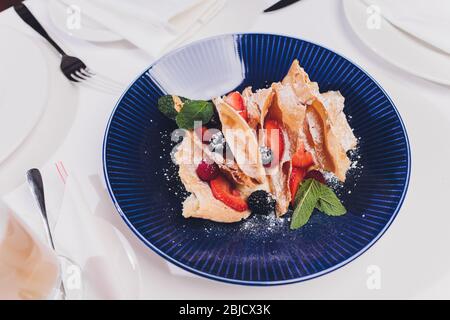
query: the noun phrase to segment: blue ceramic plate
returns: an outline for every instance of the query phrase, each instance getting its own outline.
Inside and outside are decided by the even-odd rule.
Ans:
[[[410,151],[405,128],[393,103],[380,86],[366,73],[350,61],[328,49],[303,40],[278,35],[260,34],[236,34],[220,36],[194,43],[165,55],[135,80],[121,98],[113,112],[107,128],[104,143],[104,173],[111,196],[120,214],[128,225],[145,244],[166,259],[187,270],[209,278],[239,284],[262,285],[286,284],[310,279],[337,269],[359,256],[378,240],[393,221],[401,206],[406,192],[410,173]],[[350,173],[344,186],[337,190],[349,212],[341,217],[331,217],[315,212],[307,225],[296,231],[290,231],[288,217],[280,221],[259,216],[253,216],[242,223],[222,224],[196,219],[186,219],[181,216],[182,202],[186,194],[178,178],[176,166],[172,163],[170,153],[172,147],[170,135],[176,124],[164,116],[157,110],[157,98],[167,93],[203,99],[224,94],[251,85],[254,89],[262,88],[275,81],[280,81],[296,57],[313,80],[318,82],[322,91],[340,90],[346,100],[345,112],[356,135],[360,140],[358,151],[351,155],[358,163]]]

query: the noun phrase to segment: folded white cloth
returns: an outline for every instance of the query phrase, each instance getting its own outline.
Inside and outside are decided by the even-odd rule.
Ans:
[[[138,47],[144,50],[156,58],[165,51],[174,47],[186,39],[214,16],[223,6],[226,0],[129,0],[125,1],[121,0],[60,0],[67,5],[78,6],[82,14],[100,23],[112,31],[120,35]]]
[[[368,5],[374,5],[378,7],[382,16],[391,23],[400,29],[431,45],[444,51],[450,53],[450,0],[362,0]]]

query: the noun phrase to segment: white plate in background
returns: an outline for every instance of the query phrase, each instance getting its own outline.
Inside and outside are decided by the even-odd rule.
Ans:
[[[436,49],[416,38],[402,31],[394,26],[382,17],[379,29],[371,29],[367,27],[367,21],[371,13],[367,11],[368,6],[360,0],[343,0],[344,11],[347,19],[351,27],[364,44],[384,59],[396,66],[412,74],[441,84],[450,85],[450,55]]]
[[[48,92],[48,83],[49,77],[47,64],[39,48],[29,37],[10,27],[2,26],[0,28],[1,57],[0,62],[0,163],[10,156],[23,142],[31,132],[38,122],[42,114],[47,102]],[[14,37],[14,41],[10,40]]]
[[[48,9],[51,20],[58,29],[76,38],[77,38],[94,42],[110,42],[123,40],[123,37],[113,32],[99,23],[84,15],[80,11],[80,19],[81,27],[77,28],[69,29],[67,22],[70,15],[73,14],[68,5],[58,0],[48,0]]]
[[[61,58],[51,46],[40,36],[31,37],[20,31],[11,27],[0,25],[0,43],[6,45],[0,47],[1,57],[0,66],[9,70],[9,74],[0,73],[0,137],[0,194],[8,193],[23,183],[26,171],[33,167],[39,167],[45,164],[49,158],[63,143],[74,121],[78,107],[78,87],[66,79],[60,69]],[[15,97],[11,103],[15,107],[4,107],[7,102],[6,97],[10,96],[13,91]],[[32,35],[36,32],[23,22],[17,21],[30,31]],[[2,112],[6,108],[6,113]]]
[[[271,5],[271,1],[259,0],[227,0],[221,11],[202,27],[189,39],[183,42],[183,44],[195,40],[214,35],[224,33],[234,33],[247,31],[255,22],[258,17],[264,9]],[[81,29],[69,29],[67,26],[68,11],[68,6],[59,0],[48,0],[48,9],[51,20],[56,27],[65,33],[77,38],[94,42],[110,42],[123,40],[123,37],[111,31],[100,24],[81,13]],[[234,18],[231,24],[230,17]]]

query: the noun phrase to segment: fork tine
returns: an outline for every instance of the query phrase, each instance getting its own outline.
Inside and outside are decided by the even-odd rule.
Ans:
[[[95,72],[89,68],[86,68],[86,72],[93,76],[96,76],[102,79],[103,81],[108,82],[114,85],[120,87],[118,88],[122,89],[126,86],[125,84],[110,78],[103,75]]]
[[[85,71],[89,74],[93,76],[97,75],[89,68],[86,68]]]
[[[96,82],[100,83],[104,86],[109,87],[113,89],[118,91],[122,91],[124,87],[112,81],[110,81],[106,78],[99,76],[87,71],[85,68],[82,72],[85,76],[90,78],[95,79]]]
[[[87,75],[86,75],[81,71],[84,69],[79,69],[81,70],[76,70],[74,73],[77,77],[83,80],[87,80],[91,77]]]
[[[83,79],[79,77],[76,77],[78,76],[74,73],[67,73],[66,77],[70,78],[68,79],[74,82],[80,82],[84,80],[85,79]]]
[[[87,76],[80,71],[82,70],[76,70],[73,76],[77,79],[79,79],[80,84],[90,88],[93,89],[101,91],[106,93],[115,95],[120,94],[122,90],[121,89],[108,86],[103,83],[99,82],[95,80],[95,77]]]
[[[79,70],[80,73],[87,78],[91,78],[93,76],[87,72],[86,73],[86,69],[83,69],[83,68]]]
[[[78,58],[70,56],[64,56],[61,63],[61,68],[65,76],[70,80],[74,82],[81,83],[86,83],[88,87],[99,90],[105,92],[116,94],[121,92],[125,86],[121,85],[116,82],[105,77],[98,76],[93,72]]]

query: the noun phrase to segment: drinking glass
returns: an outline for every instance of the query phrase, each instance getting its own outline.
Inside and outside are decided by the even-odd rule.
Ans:
[[[61,296],[60,288],[61,284],[61,270],[59,261],[55,251],[41,241],[24,223],[16,214],[0,202],[0,300],[5,299],[9,300],[36,299],[54,299]]]

